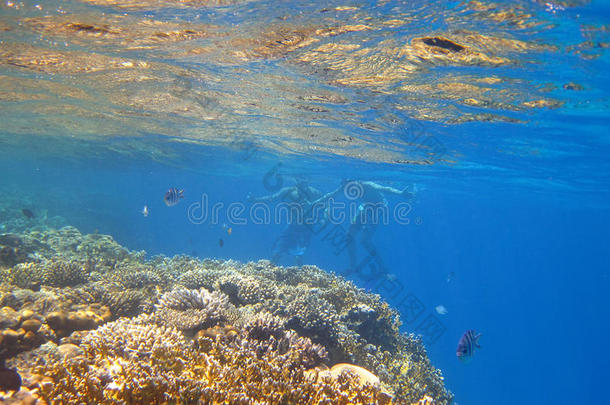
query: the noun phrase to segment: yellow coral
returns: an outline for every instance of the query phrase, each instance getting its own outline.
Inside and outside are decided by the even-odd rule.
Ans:
[[[362,404],[389,403],[391,399],[372,384],[362,385],[358,376],[350,373],[342,373],[334,378],[324,378],[317,382],[308,377],[304,367],[289,361],[301,346],[290,347],[286,353],[275,349],[261,350],[263,343],[250,341],[242,336],[231,336],[212,340],[203,336],[205,351],[194,349],[176,329],[160,327],[149,323],[146,316],[130,320],[124,319],[110,323],[91,333],[84,339],[85,355],[75,357],[67,361],[52,360],[37,368],[36,372],[46,377],[39,378],[37,384],[41,396],[45,401],[72,403],[84,398],[95,403],[108,404],[119,402],[136,403],[199,402],[208,403],[229,403],[304,404],[317,403],[340,404]]]

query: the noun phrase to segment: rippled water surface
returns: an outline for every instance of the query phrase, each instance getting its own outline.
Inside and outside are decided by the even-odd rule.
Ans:
[[[286,222],[261,225],[249,218],[241,224],[226,211],[231,203],[245,204],[248,193],[259,197],[304,179],[325,193],[354,178],[416,191],[405,218],[395,221],[401,198],[388,196],[393,219],[378,227],[372,239],[392,280],[399,280],[442,325],[442,333],[429,340],[418,321],[405,322],[403,330],[423,334],[433,364],[441,369],[457,404],[601,402],[609,357],[601,345],[607,335],[609,272],[610,179],[609,92],[610,7],[603,0],[427,1],[329,2],[164,0],[3,1],[0,8],[0,184],[5,205],[43,211],[85,231],[108,233],[130,249],[144,249],[151,254],[179,254],[247,260],[272,257],[272,244]],[[348,267],[348,258],[320,232],[301,259],[339,273]],[[482,348],[468,366],[455,360],[455,346],[463,331],[473,328],[482,331]],[[193,221],[193,208],[205,203],[224,203],[219,221]],[[163,205],[162,196],[169,187],[185,188],[185,202],[173,210]],[[385,296],[378,283],[347,273],[359,285]],[[145,204],[151,211],[147,218],[139,212]],[[383,297],[399,307],[400,297]],[[433,310],[442,303],[447,314]]]

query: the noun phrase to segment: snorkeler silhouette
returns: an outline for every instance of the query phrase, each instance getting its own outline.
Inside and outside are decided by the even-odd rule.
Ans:
[[[311,228],[312,224],[318,223],[325,220],[325,212],[320,213],[313,207],[317,207],[319,203],[324,201],[324,197],[320,191],[312,186],[306,181],[298,178],[295,185],[282,188],[275,193],[267,196],[257,197],[248,194],[247,201],[251,203],[268,203],[280,201],[287,204],[288,223],[274,243],[272,261],[273,263],[277,263],[282,257],[289,255],[294,257],[296,265],[302,265],[303,261],[303,256],[310,244],[313,232]],[[325,196],[329,197],[334,193],[330,193]]]
[[[345,196],[348,200],[356,201],[358,205],[355,215],[352,217],[348,232],[350,242],[347,246],[349,258],[350,271],[355,271],[357,264],[357,252],[355,240],[359,233],[361,233],[360,242],[371,256],[376,256],[376,250],[372,242],[373,237],[380,219],[378,214],[387,208],[388,202],[384,195],[390,194],[401,196],[411,201],[415,194],[407,188],[401,190],[391,187],[383,186],[377,183],[371,181],[349,180],[344,180],[342,183]]]

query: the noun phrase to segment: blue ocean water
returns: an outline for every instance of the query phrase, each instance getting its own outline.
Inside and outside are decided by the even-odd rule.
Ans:
[[[53,120],[54,114],[71,117],[72,110],[41,109],[34,99],[4,97],[0,141],[0,184],[5,200],[19,199],[23,206],[60,216],[84,233],[107,233],[130,249],[168,255],[182,254],[244,261],[271,258],[273,245],[286,225],[285,219],[256,224],[246,195],[264,196],[304,179],[323,192],[332,191],[348,179],[369,180],[400,189],[415,185],[416,195],[398,222],[395,209],[404,199],[387,194],[389,220],[377,226],[373,238],[375,256],[356,240],[360,269],[351,270],[346,248],[339,240],[348,228],[354,202],[342,194],[336,200],[346,203],[345,218],[315,233],[302,261],[346,276],[360,286],[380,294],[402,311],[404,331],[422,334],[432,363],[441,370],[457,404],[485,404],[603,402],[610,358],[605,348],[610,308],[606,298],[610,289],[610,170],[608,42],[610,7],[603,1],[553,2],[506,1],[484,4],[497,10],[510,9],[536,24],[519,26],[519,19],[501,21],[470,2],[368,2],[350,5],[358,8],[349,23],[406,18],[410,24],[374,35],[354,34],[354,43],[375,47],[387,37],[400,44],[420,35],[458,35],[459,30],[480,31],[545,46],[525,55],[490,44],[487,53],[514,59],[510,64],[454,66],[449,63],[421,65],[417,76],[366,88],[343,83],[336,70],[330,79],[302,59],[295,62],[288,56],[243,62],[177,56],[174,43],[151,51],[76,42],[65,47],[171,64],[206,77],[190,80],[179,91],[191,105],[203,103],[192,91],[209,85],[218,99],[203,102],[214,119],[190,115],[184,118],[176,106],[151,107],[137,120],[122,111],[140,112],[148,107],[106,108],[112,86],[90,86],[81,71],[27,70],[28,63],[4,56],[1,68],[4,95],[10,81],[33,80],[92,90],[82,101],[69,90],[52,89],[60,101],[41,101],[50,105],[81,104],[90,112],[99,107],[101,118],[74,109],[75,120]],[[166,8],[129,11],[131,16],[212,24],[251,35],[259,25],[272,24],[280,17],[297,24],[323,25],[325,4],[248,2],[217,8]],[[472,86],[476,78],[502,78],[502,83],[485,97],[485,106],[456,102],[456,94],[395,90],[399,87],[441,83],[444,77],[456,77]],[[345,103],[318,102],[318,115],[298,115],[283,104],[294,106],[300,91],[306,95],[317,92],[345,97]],[[328,139],[314,141],[291,133],[298,126],[329,128],[363,142],[347,147]],[[480,349],[469,364],[461,364],[454,355],[459,337],[469,328],[482,333]],[[19,8],[3,5],[4,25],[39,15],[31,3]],[[79,13],[118,13],[110,6],[89,7],[76,1],[61,6]],[[170,186],[185,189],[185,199],[174,207],[166,207],[162,197]],[[40,45],[39,33],[17,39],[16,29],[5,32],[2,46],[19,41]],[[528,111],[517,107],[537,98],[558,102]],[[400,141],[408,146],[392,157],[382,155]],[[159,93],[155,83],[130,91]],[[333,16],[333,27],[345,22],[342,16]],[[173,75],[158,81],[177,85]],[[289,266],[296,264],[290,256],[279,263]],[[399,117],[398,124],[388,124],[388,116]],[[440,304],[448,310],[444,315],[434,309]],[[240,98],[223,104],[223,96]],[[208,52],[228,53],[223,47]],[[193,128],[206,134],[196,138]],[[319,69],[333,70],[321,62]]]

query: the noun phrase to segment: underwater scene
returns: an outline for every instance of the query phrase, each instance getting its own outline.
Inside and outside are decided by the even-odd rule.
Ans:
[[[603,0],[273,1],[263,0],[1,0],[0,15],[0,404],[354,404],[481,405],[606,403],[610,359],[607,347],[610,325],[610,2]]]

